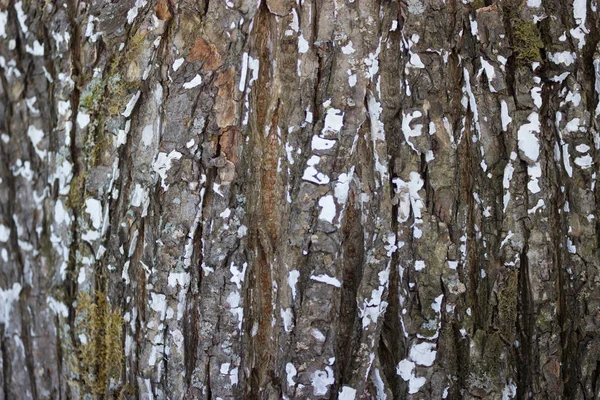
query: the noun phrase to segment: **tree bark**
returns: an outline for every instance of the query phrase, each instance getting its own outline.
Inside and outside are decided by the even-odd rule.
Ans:
[[[596,0],[198,0],[49,1],[0,0],[0,399],[158,399],[600,399],[600,281],[598,189],[600,34]]]

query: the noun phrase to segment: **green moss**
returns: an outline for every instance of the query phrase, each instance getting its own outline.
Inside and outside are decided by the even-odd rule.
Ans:
[[[131,82],[127,82],[123,77],[123,73],[131,62],[139,60],[141,51],[145,48],[143,45],[146,38],[146,34],[137,33],[130,40],[124,52],[117,52],[112,58],[103,77],[99,76],[92,78],[82,91],[80,102],[80,106],[86,109],[88,113],[94,115],[93,124],[106,118],[117,116],[123,111],[132,93],[139,89],[140,85],[139,81]]]
[[[70,188],[69,193],[67,199],[67,206],[75,210],[79,210],[83,205],[85,185],[85,176],[82,174],[78,174],[72,178],[70,184]]]
[[[438,331],[437,321],[436,320],[432,320],[432,321],[422,324],[420,329],[419,330],[419,334],[425,337],[430,338],[434,336]]]
[[[143,44],[146,38],[147,33],[145,34],[138,32],[131,39],[128,43],[127,47],[127,51],[125,53],[123,61],[125,62],[121,65],[125,65],[132,60],[136,58],[139,54],[143,47]]]
[[[102,105],[102,101],[104,93],[104,86],[101,79],[97,78],[93,78],[83,91],[81,96],[80,105],[86,109],[87,109],[89,113],[93,113],[97,112],[101,109]]]
[[[498,333],[494,332],[486,337],[485,343],[484,354],[484,359],[486,371],[490,377],[497,377],[503,369],[502,356],[503,351],[505,346]]]
[[[471,4],[472,8],[475,10],[485,7],[485,0],[476,0],[472,3]]]
[[[94,298],[86,293],[79,293],[76,311],[75,329],[76,337],[81,339],[77,353],[76,370],[80,378],[80,388],[86,393],[93,395],[102,395],[107,391],[111,380],[119,380],[123,358],[122,337],[122,318],[118,312],[112,311],[105,294],[101,292],[96,292]]]
[[[85,153],[87,164],[93,167],[100,165],[106,157],[105,155],[111,147],[112,141],[110,136],[104,129],[104,119],[101,115],[96,118],[94,125],[88,130],[87,139],[85,145]]]
[[[519,275],[518,271],[513,271],[507,280],[505,287],[501,289],[498,293],[499,325],[500,331],[505,339],[512,340],[517,315],[518,297],[518,281]]]
[[[518,19],[517,19],[512,21],[512,29],[513,49],[516,54],[517,60],[523,63],[529,63],[541,60],[540,48],[543,48],[544,44],[542,40],[538,29],[535,23]]]
[[[536,321],[536,325],[540,330],[545,331],[551,331],[552,327],[556,322],[555,316],[552,310],[543,307],[538,314],[537,312]]]
[[[120,400],[123,400],[133,398],[137,398],[137,387],[127,384],[126,386],[125,384],[119,393],[120,394],[116,397]]]

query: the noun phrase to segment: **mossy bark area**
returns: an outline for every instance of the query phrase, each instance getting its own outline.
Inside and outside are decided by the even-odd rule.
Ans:
[[[600,397],[600,306],[597,193],[600,38],[595,0],[478,1],[438,0],[378,1],[204,0],[66,1],[0,0],[0,400],[101,398],[178,399],[591,399]]]

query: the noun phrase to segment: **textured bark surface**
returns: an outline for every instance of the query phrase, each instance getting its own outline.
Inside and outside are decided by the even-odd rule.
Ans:
[[[207,0],[18,0],[0,0],[0,400],[105,398],[150,399],[600,399],[600,276],[597,172],[599,151],[600,34],[596,0]]]

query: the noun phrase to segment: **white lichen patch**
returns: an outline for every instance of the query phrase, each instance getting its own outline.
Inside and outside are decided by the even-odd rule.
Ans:
[[[285,309],[281,308],[280,311],[280,316],[281,316],[284,327],[285,332],[288,333],[292,332],[294,326],[293,317],[293,313],[290,307]]]
[[[362,320],[362,324],[363,330],[372,324],[377,325],[377,321],[380,316],[384,314],[388,304],[383,298],[384,293],[387,289],[389,284],[389,277],[390,267],[389,263],[386,269],[378,273],[379,286],[371,291],[371,298],[363,300],[363,304],[359,306],[359,316]]]
[[[410,113],[403,113],[402,124],[402,132],[404,136],[406,143],[416,152],[418,152],[414,145],[410,140],[412,138],[421,136],[423,127],[423,125],[416,123],[411,128],[412,121],[421,117],[422,117],[421,111],[417,110]]]
[[[245,277],[245,275],[248,265],[245,261],[242,265],[241,269],[237,267],[233,262],[230,267],[230,271],[232,275],[230,281],[235,284],[238,289],[241,289],[243,281],[244,281]]]
[[[541,94],[542,88],[540,87],[535,87],[531,89],[531,96],[533,101],[535,105],[538,109],[541,109],[542,105],[542,99]]]
[[[335,203],[332,195],[327,195],[319,199],[318,205],[322,208],[319,215],[319,219],[326,221],[330,223],[334,223],[333,222],[334,217],[335,219],[336,211]]]
[[[324,123],[323,132],[324,133],[332,132],[339,133],[343,125],[343,121],[344,113],[337,109],[333,108],[328,108],[326,114]]]
[[[308,52],[309,48],[309,44],[307,40],[304,38],[302,34],[298,36],[298,52],[301,54]]]
[[[421,176],[418,172],[412,171],[409,175],[409,180],[405,181],[399,178],[394,178],[393,182],[395,185],[395,192],[398,199],[398,222],[402,223],[407,222],[411,215],[411,210],[415,220],[415,223],[422,222],[421,217],[422,218],[421,210],[424,208],[424,204],[419,192],[424,187],[424,182]]]
[[[4,242],[4,243],[8,242],[8,241],[10,237],[10,228],[2,224],[0,224],[0,242]]]
[[[28,43],[25,47],[27,53],[28,53],[35,56],[43,56],[44,54],[44,46],[37,40],[36,39],[31,47]]]
[[[353,388],[348,386],[343,386],[341,392],[339,393],[338,400],[355,400],[357,391]]]
[[[355,50],[353,47],[353,44],[351,40],[346,44],[346,45],[341,48],[343,54],[348,55],[354,54]]]
[[[311,142],[311,146],[312,150],[327,150],[332,149],[336,142],[335,140],[327,139],[321,137],[317,135],[314,135]]]
[[[350,169],[349,173],[341,173],[338,177],[338,179],[336,183],[334,192],[337,202],[342,205],[346,203],[348,196],[350,187],[350,183],[354,174],[354,165]]]
[[[170,271],[172,272],[169,272],[167,283],[168,281],[168,286],[172,287],[176,287],[179,286],[183,288],[187,288],[189,286],[190,280],[190,273],[186,272],[176,272]]]
[[[22,288],[20,283],[15,282],[10,289],[4,289],[0,288],[0,324],[5,324],[5,332],[10,324],[10,315],[14,302],[18,300]]]
[[[121,114],[122,115],[126,118],[129,118],[136,104],[140,97],[141,93],[141,91],[137,91],[131,98],[128,102],[125,109]]]
[[[570,52],[566,51],[562,51],[562,52],[551,53],[547,53],[547,59],[556,64],[562,64],[566,66],[569,66],[574,63],[577,57],[575,53]]]
[[[6,28],[8,20],[8,12],[6,11],[0,11],[0,37],[7,39]]]
[[[59,301],[58,301],[51,296],[48,296],[46,300],[48,306],[56,315],[61,316],[64,318],[68,317],[68,309],[65,304]]]
[[[593,164],[594,164],[593,159],[589,154],[585,154],[587,155],[576,157],[574,161],[576,165],[577,165],[583,169],[587,169],[592,168]]]
[[[175,60],[174,61],[172,67],[173,71],[177,71],[183,64],[185,60],[184,58],[179,58]],[[247,53],[245,53],[246,55],[247,58]]]
[[[409,382],[409,394],[413,394],[417,393],[426,382],[426,378],[422,377],[416,377],[415,372],[415,363],[409,359],[405,359],[400,361],[396,369],[396,373],[405,381]]]
[[[414,265],[415,271],[420,271],[424,270],[426,265],[425,264],[424,260],[416,260]]]
[[[163,152],[159,152],[153,164],[153,170],[160,176],[161,180],[161,185],[164,191],[168,190],[169,185],[165,184],[165,181],[167,177],[167,173],[171,167],[172,161],[181,159],[182,154],[177,151],[173,150],[168,154]]]
[[[508,129],[509,124],[513,121],[509,114],[507,103],[503,100],[501,102],[501,117],[502,131],[506,132]]]
[[[189,81],[183,84],[183,88],[186,89],[191,89],[201,85],[202,81],[202,79],[200,75],[198,74],[196,74],[194,78],[193,78]]]
[[[329,389],[329,386],[334,385],[335,381],[333,370],[329,366],[325,366],[325,370],[317,370],[312,373],[310,377],[311,383],[313,387],[313,394],[316,396],[322,396],[326,395]]]
[[[39,144],[40,145],[45,135],[43,131],[32,125],[30,125],[27,130],[27,134],[31,141],[37,154],[42,160],[46,158],[47,151],[39,148]]]
[[[538,162],[533,165],[527,167],[528,174],[531,180],[528,183],[528,188],[531,193],[535,194],[540,192],[541,190],[539,186],[539,182],[538,181],[542,174],[541,169],[540,163]]]
[[[307,167],[304,172],[302,179],[319,185],[324,185],[329,183],[330,181],[329,177],[318,171],[315,166],[319,164],[321,157],[314,155],[307,161]]]
[[[492,82],[495,77],[495,71],[493,65],[486,60],[482,57],[480,57],[480,61],[482,66],[478,72],[477,77],[477,78],[481,77],[482,74],[485,73],[488,82],[488,86],[491,93],[493,93],[497,92],[493,86],[492,87]]]
[[[238,325],[238,329],[241,329],[242,324],[243,320],[243,313],[244,311],[242,305],[242,300],[239,291],[232,291],[228,296],[226,300],[229,306],[230,311],[233,317],[237,318]]]
[[[90,220],[92,225],[96,230],[100,229],[102,222],[102,208],[101,203],[99,200],[92,198],[88,198],[85,202],[85,212],[90,216]]]
[[[432,366],[436,358],[437,352],[435,343],[425,342],[421,342],[423,343],[416,344],[411,347],[409,354],[410,359],[414,361],[418,365],[426,366],[428,367]]]
[[[292,292],[292,299],[295,300],[297,291],[296,286],[298,282],[300,276],[300,272],[297,270],[293,270],[288,273],[288,275],[287,282]]]
[[[23,5],[22,1],[17,1],[14,6],[16,13],[17,13],[17,17],[21,30],[26,37],[28,33],[29,32],[28,28],[26,24],[27,16],[24,11],[23,9]]]
[[[539,140],[534,133],[540,133],[540,124],[539,115],[534,112],[529,115],[528,119],[529,123],[522,125],[518,131],[518,146],[521,153],[529,162],[534,163],[538,161],[540,150]]]
[[[294,387],[296,384],[294,380],[297,374],[297,371],[295,367],[292,363],[287,363],[285,368],[286,370],[286,380],[289,387]]]
[[[167,306],[166,295],[158,293],[152,292],[151,291],[150,308],[158,313],[160,321],[164,320],[166,316]]]
[[[337,278],[329,276],[330,275],[325,274],[322,274],[318,275],[313,275],[309,278],[312,280],[323,283],[339,288],[341,287],[341,283]]]
[[[131,25],[132,24],[133,24],[138,15],[139,9],[147,5],[147,0],[136,0],[134,6],[130,9],[128,10],[127,17],[127,23]]]

